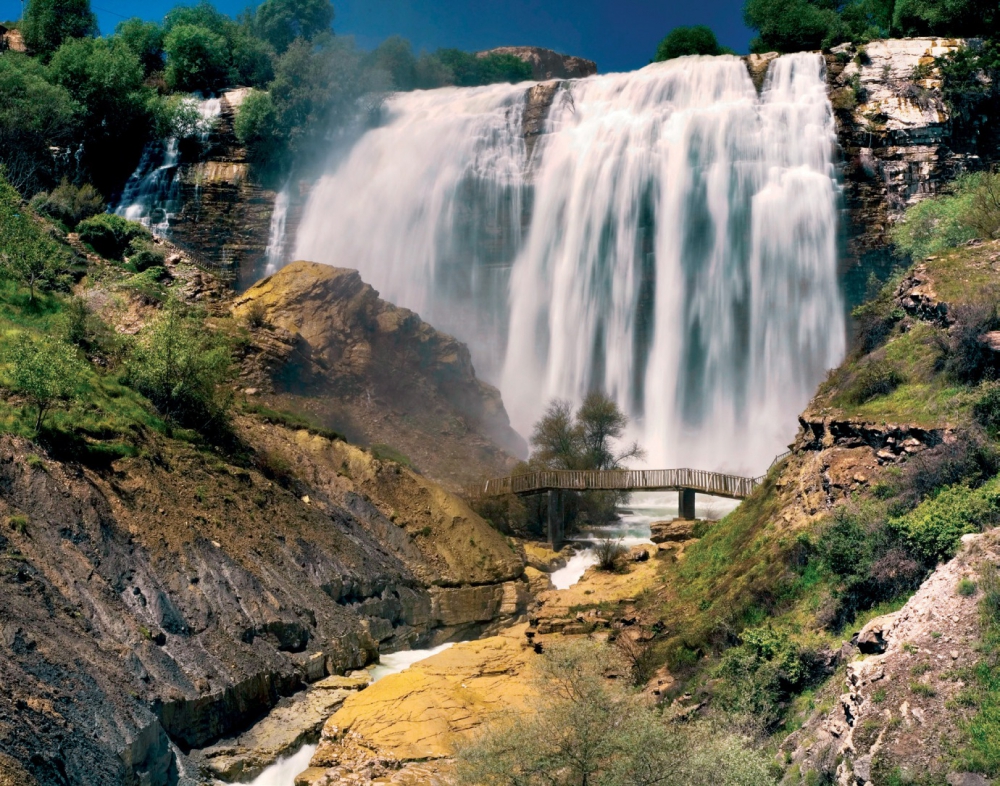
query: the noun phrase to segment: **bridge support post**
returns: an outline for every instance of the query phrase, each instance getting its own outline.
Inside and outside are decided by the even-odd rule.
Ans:
[[[696,493],[694,489],[682,488],[679,492],[679,518],[685,520],[692,520],[696,519],[695,504]]]
[[[565,534],[563,495],[560,490],[548,490],[547,495],[547,531],[549,544],[553,551],[558,551],[561,547]]]

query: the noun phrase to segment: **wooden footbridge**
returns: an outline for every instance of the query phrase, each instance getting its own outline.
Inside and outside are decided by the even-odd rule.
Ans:
[[[491,479],[469,488],[469,495],[476,498],[495,497],[511,494],[525,496],[544,493],[548,495],[548,537],[553,547],[558,547],[564,536],[563,493],[567,491],[617,491],[624,492],[647,491],[677,491],[679,495],[679,518],[691,520],[695,519],[695,499],[697,493],[740,500],[745,499],[763,480],[765,476],[750,478],[692,469],[646,470],[624,470],[545,470]],[[785,454],[775,459],[775,463],[783,458]]]

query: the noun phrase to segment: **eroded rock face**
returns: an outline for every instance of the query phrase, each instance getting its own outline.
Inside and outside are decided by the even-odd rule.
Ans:
[[[297,261],[251,287],[236,301],[235,314],[244,318],[252,309],[261,309],[267,324],[288,335],[285,354],[276,348],[267,371],[276,392],[309,396],[313,412],[325,412],[331,425],[361,444],[387,443],[409,455],[423,471],[458,488],[489,470],[503,470],[513,457],[526,454],[525,442],[511,427],[498,390],[476,378],[467,346],[432,327],[415,313],[383,301],[356,271]],[[262,343],[274,334],[261,331]]]
[[[862,632],[858,642],[870,656],[848,663],[843,693],[832,710],[814,716],[801,730],[791,735],[783,746],[804,777],[813,770],[843,786],[865,786],[875,772],[890,772],[898,766],[904,778],[919,774],[937,782],[974,783],[977,776],[946,770],[962,733],[962,725],[976,711],[954,701],[966,687],[955,671],[978,661],[977,647],[980,636],[978,597],[961,595],[955,590],[962,579],[976,579],[984,564],[1000,560],[1000,541],[995,530],[983,535],[965,535],[959,555],[938,568],[899,612],[874,620]]]
[[[966,122],[955,114],[943,95],[941,73],[935,60],[969,43],[960,39],[915,38],[875,41],[856,49],[848,45],[837,46],[827,57],[829,91],[837,119],[838,135],[844,158],[846,196],[852,224],[850,238],[856,252],[885,246],[889,227],[899,219],[907,206],[936,193],[959,172],[979,169],[997,158],[997,148],[990,122]]]
[[[552,50],[538,47],[507,46],[477,53],[478,58],[493,54],[510,54],[532,65],[532,79],[540,80],[583,78],[597,74],[597,65],[592,61],[574,56],[560,54]]]

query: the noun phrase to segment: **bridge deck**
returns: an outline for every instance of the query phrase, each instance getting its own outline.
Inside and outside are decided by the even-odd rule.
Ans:
[[[506,494],[527,495],[553,490],[652,491],[680,491],[686,489],[709,495],[744,500],[764,478],[749,478],[693,469],[673,469],[669,470],[547,470],[487,480],[470,488],[471,495],[479,497],[501,496]]]

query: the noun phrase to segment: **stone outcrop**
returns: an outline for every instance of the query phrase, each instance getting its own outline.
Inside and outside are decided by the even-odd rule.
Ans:
[[[976,578],[984,563],[1000,561],[1000,540],[995,530],[983,535],[965,535],[959,555],[938,568],[899,612],[872,621],[861,632],[858,641],[862,653],[875,653],[848,663],[844,691],[831,710],[816,715],[783,743],[788,757],[802,772],[814,770],[844,786],[863,786],[898,768],[903,779],[919,775],[935,782],[966,783],[980,776],[946,770],[961,736],[963,723],[976,711],[956,701],[966,686],[955,670],[975,664],[980,633],[979,597],[957,593],[959,581]]]
[[[245,367],[246,384],[255,390],[296,397],[309,396],[308,408],[326,424],[362,444],[387,444],[409,457],[417,467],[457,489],[486,473],[509,468],[511,457],[525,455],[526,444],[510,425],[498,390],[476,378],[467,346],[423,322],[417,314],[388,303],[354,271],[306,262],[295,262],[253,286],[236,301],[235,314],[244,319],[254,312],[268,326],[254,332],[259,344]]]
[[[890,226],[898,220],[907,206],[936,193],[959,172],[980,169],[999,157],[991,121],[964,122],[944,97],[941,72],[936,60],[970,43],[958,39],[914,38],[874,41],[862,47],[837,46],[826,57],[830,97],[834,106],[843,158],[847,205],[851,220],[849,236],[855,253],[884,246]]]
[[[584,78],[597,74],[597,67],[594,62],[579,57],[561,54],[545,48],[525,46],[506,46],[476,53],[479,58],[494,54],[505,54],[512,55],[532,65],[532,79],[541,81],[555,79],[571,79]]]

